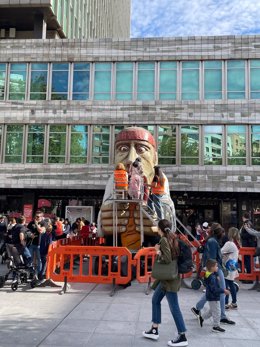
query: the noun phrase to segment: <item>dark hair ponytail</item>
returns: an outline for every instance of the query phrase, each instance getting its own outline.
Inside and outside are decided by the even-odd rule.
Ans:
[[[176,233],[172,232],[172,223],[165,219],[161,219],[158,223],[158,226],[163,233],[167,240],[170,246],[172,257],[173,258],[175,258],[180,255],[178,254],[180,253],[179,250],[178,239]]]

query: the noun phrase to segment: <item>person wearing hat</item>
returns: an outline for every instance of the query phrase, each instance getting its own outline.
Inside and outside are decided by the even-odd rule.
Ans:
[[[154,175],[154,168],[157,164],[158,160],[156,143],[154,138],[148,130],[138,127],[129,127],[122,130],[117,136],[115,142],[115,165],[118,163],[123,163],[126,168],[130,168],[136,158],[140,158],[140,163],[142,167],[143,173],[147,180],[147,184],[151,185]],[[118,232],[120,235],[120,240],[119,244],[133,250],[139,249],[141,245],[140,240],[141,221],[140,220],[139,206],[133,203],[129,203],[129,209],[121,216],[124,207],[119,204],[118,207]],[[99,235],[112,236],[113,234],[113,206],[111,202],[113,198],[113,174],[109,180],[106,187],[102,205],[98,220],[99,231]],[[158,231],[158,229],[150,219],[143,214],[143,229],[145,235],[154,237],[154,233]],[[165,189],[168,199],[168,203],[174,215],[175,215],[174,205],[170,197],[168,180],[166,178],[165,185]]]

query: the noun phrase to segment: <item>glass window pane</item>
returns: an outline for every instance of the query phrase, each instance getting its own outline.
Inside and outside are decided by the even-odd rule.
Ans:
[[[159,96],[160,100],[176,100],[177,77],[177,63],[175,62],[161,62],[160,65],[160,70],[159,91]]]
[[[133,84],[133,63],[117,63],[116,66],[116,100],[131,100],[132,98]]]
[[[95,63],[95,67],[94,88],[94,99],[97,100],[110,100],[111,98],[111,76],[112,76],[111,72],[112,64],[110,63]]]
[[[90,65],[86,63],[76,63],[74,64],[73,83],[73,90],[72,99],[75,100],[85,100],[89,99],[89,89],[90,69]]]
[[[26,83],[27,71],[27,64],[11,64],[10,69],[10,74],[9,95],[9,100],[24,100],[25,98]]]
[[[93,130],[92,149],[92,163],[95,164],[108,164],[109,162],[109,152],[110,132],[110,127],[108,126],[94,126]]]
[[[204,64],[204,97],[206,100],[215,99],[221,99],[222,97],[222,66],[221,62],[217,61],[205,61]]]
[[[30,99],[33,100],[46,100],[47,82],[48,68],[48,64],[32,64],[31,67],[31,76],[30,95]]]
[[[4,98],[5,91],[6,75],[6,64],[0,64],[0,100],[3,100]]]
[[[222,126],[205,126],[204,129],[204,164],[207,165],[222,165],[222,141],[223,131]]]
[[[44,138],[45,128],[43,125],[39,125],[35,124],[36,125],[29,125],[28,130],[28,134],[27,153],[26,162],[29,163],[43,163],[44,149]]]
[[[158,152],[159,164],[176,164],[176,127],[172,125],[160,125],[158,131],[159,131],[158,144]]]
[[[259,99],[260,97],[260,60],[251,60],[250,63],[250,98],[253,99]]]
[[[246,127],[242,125],[240,126],[227,126],[227,151],[228,165],[246,165]]]
[[[199,98],[199,62],[183,62],[182,65],[182,99],[185,100],[198,100]]]
[[[228,99],[244,99],[245,97],[245,62],[243,61],[228,61],[227,64],[227,95]]]
[[[194,164],[199,164],[199,130],[198,126],[194,126],[190,125],[192,126],[181,126],[181,164],[188,165],[186,164],[196,165]]]
[[[7,125],[6,139],[5,158],[5,162],[8,163],[21,163],[22,161],[23,140],[23,129],[24,129],[23,125]]]
[[[66,145],[66,125],[52,125],[50,126],[49,137],[49,143],[48,162],[51,163],[64,163],[65,161]]]
[[[68,96],[68,82],[69,68],[69,64],[65,63],[54,63],[52,69],[52,88],[51,99],[54,100],[67,100]]]
[[[252,161],[252,165],[260,165],[260,125],[255,125],[257,126],[251,126],[251,145]]]
[[[71,134],[70,155],[70,163],[86,163],[87,161],[88,141],[88,126],[84,125],[75,125],[71,126]]]
[[[143,62],[139,62],[138,65],[138,71],[137,92],[137,100],[154,100],[154,92],[155,72],[155,64],[153,63]]]

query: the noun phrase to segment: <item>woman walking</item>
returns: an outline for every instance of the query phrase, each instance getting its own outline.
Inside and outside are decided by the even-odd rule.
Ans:
[[[176,279],[162,281],[156,280],[151,288],[155,289],[152,300],[152,326],[150,330],[143,332],[143,337],[155,340],[159,339],[158,327],[161,322],[161,302],[165,295],[166,296],[172,316],[175,322],[178,333],[178,335],[176,339],[168,341],[168,346],[188,346],[188,342],[185,335],[186,329],[182,314],[179,305],[177,292],[179,291],[181,282],[179,274]],[[158,256],[158,260],[162,263],[168,264],[173,261],[177,261],[180,252],[179,249],[177,235],[171,231],[171,224],[168,220],[164,219],[159,221],[158,225],[159,229],[158,232],[161,238],[159,242],[155,247]]]

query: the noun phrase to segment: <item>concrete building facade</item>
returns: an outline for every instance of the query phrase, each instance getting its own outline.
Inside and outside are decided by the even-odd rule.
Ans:
[[[2,0],[0,3],[0,39],[22,39],[39,38],[43,39],[48,38],[65,38],[74,39],[81,38],[85,39],[104,38],[130,38],[130,26],[131,0],[27,0],[23,1],[17,0],[12,1],[8,0]]]
[[[260,61],[259,36],[223,36],[214,37],[160,38],[117,40],[113,39],[87,40],[10,40],[0,41],[0,132],[1,136],[0,167],[0,211],[7,213],[7,208],[21,213],[25,205],[31,204],[34,209],[41,206],[42,200],[48,200],[50,205],[46,210],[62,215],[66,205],[92,205],[98,212],[106,183],[113,170],[114,158],[114,137],[123,127],[137,125],[149,129],[155,137],[158,145],[159,163],[168,177],[172,196],[179,216],[190,224],[197,220],[220,220],[226,227],[240,224],[241,213],[251,211],[257,224],[260,210]]]

